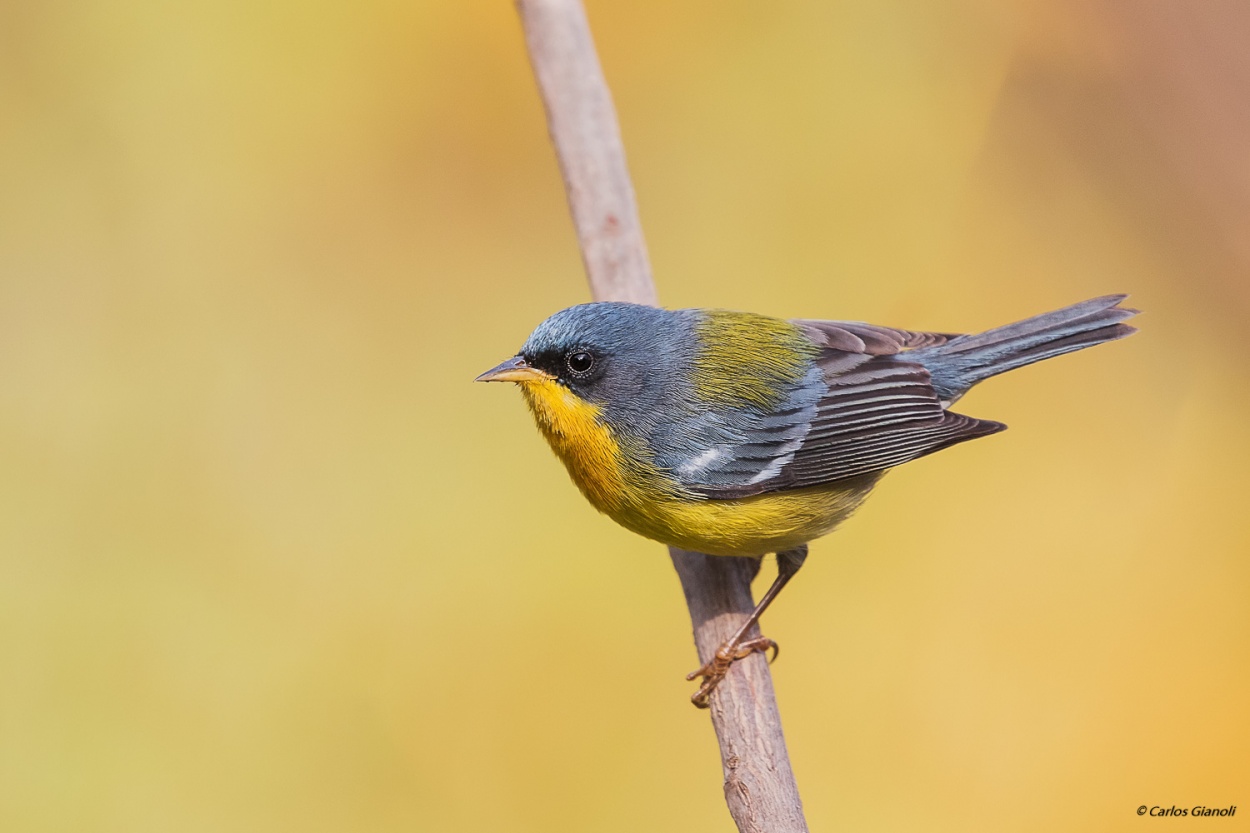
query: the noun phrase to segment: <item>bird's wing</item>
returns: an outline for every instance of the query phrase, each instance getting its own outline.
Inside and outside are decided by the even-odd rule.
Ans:
[[[703,442],[694,444],[670,471],[687,490],[706,499],[725,499],[814,486],[887,469],[965,440],[1003,430],[1003,425],[945,411],[924,366],[907,360],[906,349],[943,343],[955,336],[907,331],[856,323],[817,321],[797,321],[820,348],[811,373],[777,407],[766,412],[747,406],[699,418],[715,421],[715,431],[702,430]],[[687,438],[700,434],[689,421],[681,429]]]

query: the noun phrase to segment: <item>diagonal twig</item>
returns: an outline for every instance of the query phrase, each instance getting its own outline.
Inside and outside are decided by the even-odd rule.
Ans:
[[[529,53],[547,116],[549,131],[556,150],[593,297],[600,300],[658,303],[612,100],[601,70],[581,0],[516,0]],[[807,833],[802,807],[786,748],[770,674],[764,655],[756,653],[734,664],[728,676],[711,695],[710,713],[721,751],[727,805],[740,831],[755,833]],[[750,584],[759,568],[759,559],[710,556],[669,548],[689,607],[700,664],[706,662],[721,644],[749,615],[753,606]]]

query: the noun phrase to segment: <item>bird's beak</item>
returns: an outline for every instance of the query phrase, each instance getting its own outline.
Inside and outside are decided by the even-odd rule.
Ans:
[[[502,363],[477,377],[474,381],[483,382],[502,382],[506,381],[519,382],[546,380],[553,378],[550,374],[529,365],[522,356],[516,356]]]

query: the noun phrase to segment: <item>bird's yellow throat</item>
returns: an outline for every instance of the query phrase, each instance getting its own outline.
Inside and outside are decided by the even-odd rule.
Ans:
[[[553,379],[542,378],[524,381],[519,385],[541,431],[554,451],[566,465],[574,481],[589,501],[599,510],[611,515],[628,488],[623,472],[623,460],[620,447],[611,430],[601,419],[601,408],[587,402]]]
[[[645,448],[631,446],[627,455],[621,445],[632,440],[619,438],[602,417],[601,408],[582,399],[554,379],[533,378],[519,384],[540,429],[582,493],[598,509],[629,530],[663,543],[710,554],[755,556],[787,550],[827,533],[856,509],[880,475],[875,474],[821,486],[730,500],[708,500],[683,492],[653,464]]]

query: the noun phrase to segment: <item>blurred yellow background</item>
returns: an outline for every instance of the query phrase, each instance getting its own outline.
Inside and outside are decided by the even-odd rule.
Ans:
[[[665,552],[593,513],[541,441],[515,391],[470,380],[513,352],[539,319],[588,295],[539,103],[510,3],[89,2],[74,5],[12,0],[0,15],[0,831],[730,831],[714,737],[681,675],[696,665],[681,591]],[[1135,338],[997,378],[965,399],[964,412],[1011,424],[1011,432],[952,449],[895,471],[844,530],[823,541],[765,623],[786,650],[774,671],[794,763],[813,830],[1139,830],[1138,805],[1245,805],[1220,830],[1245,829],[1250,809],[1250,527],[1247,521],[1250,280],[1250,8],[1241,3],[842,0],[777,4],[592,0],[588,8],[620,116],[663,301],[962,332],[983,329],[1100,294],[1125,290],[1145,313]]]

